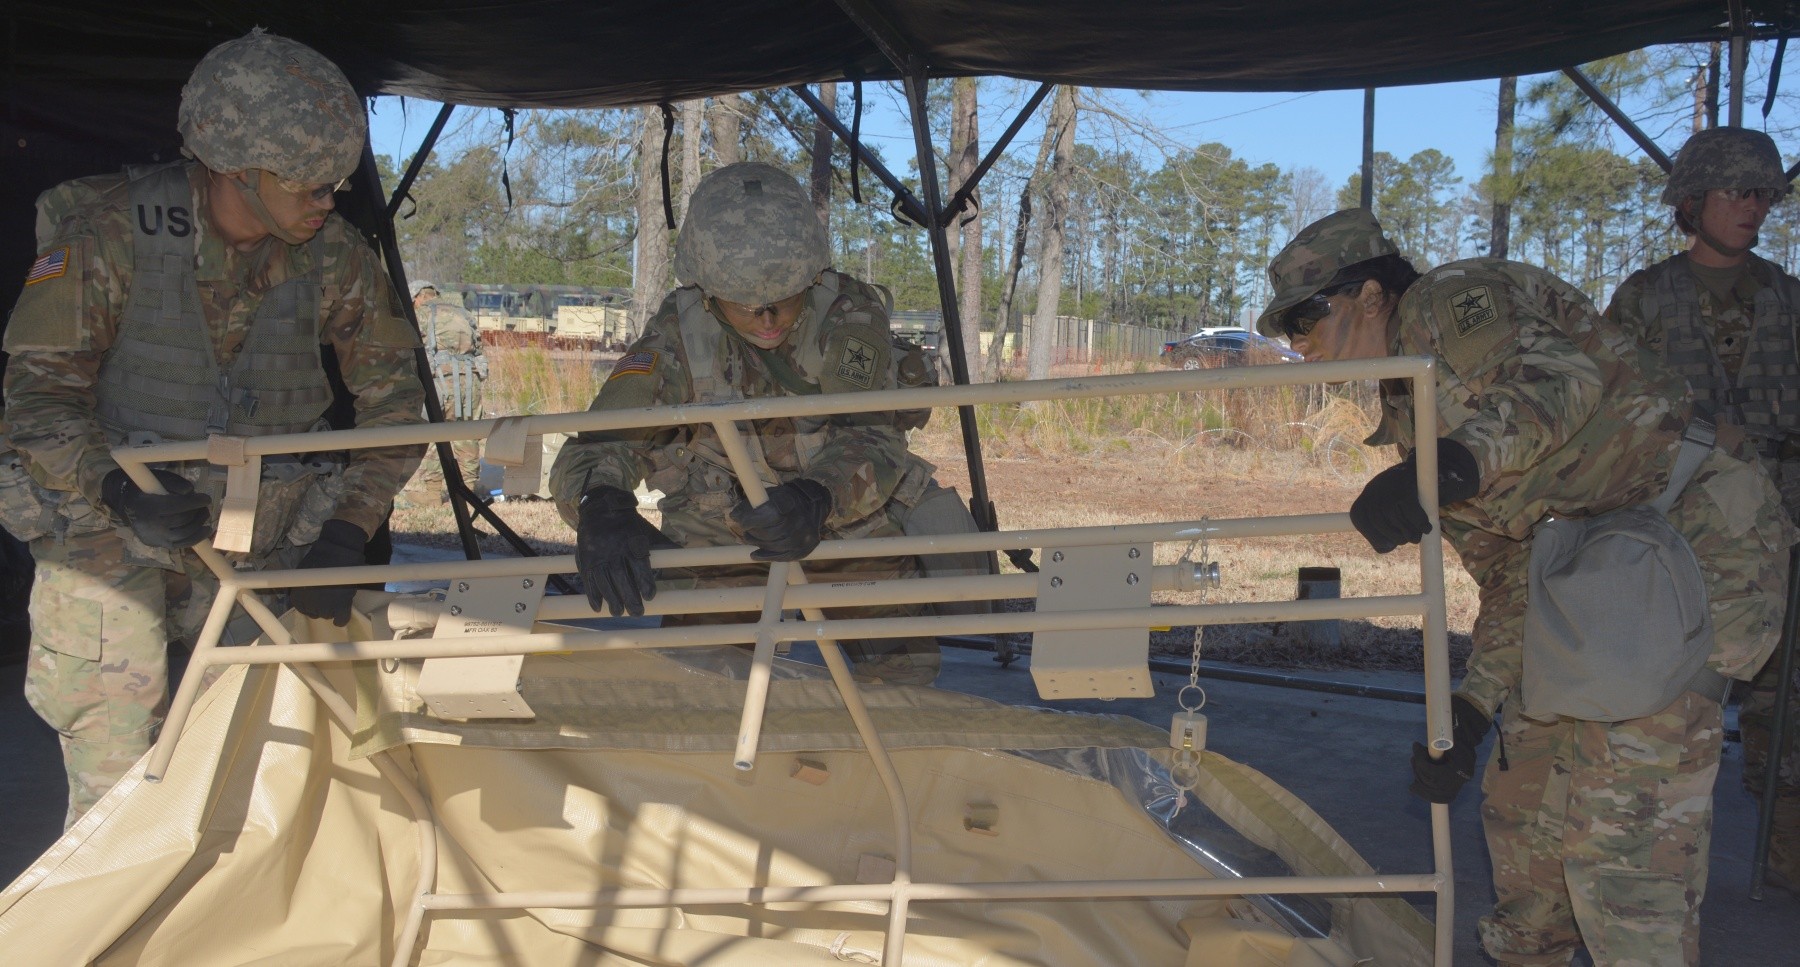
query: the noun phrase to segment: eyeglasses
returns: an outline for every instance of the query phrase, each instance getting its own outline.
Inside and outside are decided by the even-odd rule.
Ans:
[[[1756,187],[1752,188],[1736,188],[1712,189],[1711,193],[1724,201],[1735,203],[1753,199],[1760,202],[1767,202],[1772,203],[1780,199],[1783,193],[1782,189],[1774,187]]]
[[[729,314],[741,317],[758,318],[764,315],[777,315],[785,308],[796,305],[804,292],[777,301],[758,305],[748,305],[727,301],[714,296],[709,296],[715,307],[722,314]]]
[[[350,183],[350,177],[346,176],[336,183],[312,186],[278,177],[276,178],[277,186],[288,193],[296,195],[305,195],[317,203],[322,203],[336,193],[346,189]]]
[[[1322,293],[1313,295],[1287,310],[1281,318],[1282,331],[1291,339],[1309,336],[1323,318],[1330,314],[1331,308],[1328,297]]]

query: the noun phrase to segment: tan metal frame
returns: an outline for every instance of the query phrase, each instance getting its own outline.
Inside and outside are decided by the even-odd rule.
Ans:
[[[1434,872],[1424,874],[1036,883],[914,883],[906,794],[837,643],[837,639],[1020,632],[1054,626],[1061,630],[1246,623],[1419,614],[1423,619],[1427,739],[1435,755],[1452,747],[1442,542],[1428,539],[1421,544],[1420,594],[1265,603],[877,619],[826,619],[819,608],[841,604],[1034,596],[1036,583],[1028,576],[915,580],[839,586],[807,586],[802,564],[772,563],[767,587],[666,592],[647,604],[647,614],[761,610],[755,623],[676,628],[326,643],[297,643],[255,593],[259,589],[441,579],[511,577],[575,572],[571,556],[238,573],[209,545],[193,549],[221,583],[146,769],[147,782],[162,778],[208,669],[231,664],[290,665],[347,733],[354,730],[355,710],[312,666],[319,662],[755,644],[734,766],[753,769],[773,656],[782,641],[815,641],[884,786],[895,820],[895,874],[888,884],[706,889],[619,889],[587,893],[526,892],[459,895],[435,895],[438,828],[423,794],[389,754],[370,758],[412,811],[422,850],[416,896],[396,941],[394,967],[410,964],[426,913],[494,909],[635,907],[697,904],[886,900],[890,905],[883,963],[901,964],[908,907],[914,901],[1281,894],[1436,893],[1435,963],[1450,965],[1453,888],[1448,806],[1431,805]],[[1088,377],[520,417],[533,435],[706,423],[717,429],[749,501],[767,499],[737,426],[739,420],[1394,378],[1412,380],[1419,494],[1435,528],[1437,523],[1435,365],[1429,357],[1398,358]],[[1340,533],[1352,530],[1347,514],[1304,515],[824,542],[807,560],[945,552]],[[250,456],[482,439],[501,423],[499,419],[248,438],[213,450],[205,441],[114,449],[118,464],[147,492],[160,490],[148,465],[232,452]],[[656,550],[651,561],[658,568],[747,562],[750,547]],[[217,644],[234,602],[242,606],[276,644],[253,648],[222,648]],[[582,597],[546,598],[539,619],[593,616]],[[1193,573],[1161,566],[1153,574],[1158,588],[1194,587]],[[805,621],[782,621],[783,610],[797,607]]]

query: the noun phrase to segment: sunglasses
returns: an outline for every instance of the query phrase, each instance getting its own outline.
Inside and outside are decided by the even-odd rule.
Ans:
[[[1281,327],[1286,336],[1291,339],[1309,336],[1319,322],[1332,312],[1328,297],[1323,293],[1313,295],[1287,310],[1281,318]]]

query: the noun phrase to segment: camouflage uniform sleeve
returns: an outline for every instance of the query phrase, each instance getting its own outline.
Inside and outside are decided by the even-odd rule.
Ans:
[[[7,442],[26,456],[48,486],[77,491],[95,506],[100,506],[100,482],[117,465],[95,414],[95,387],[103,358],[113,343],[129,284],[131,262],[125,228],[108,232],[105,225],[70,218],[60,228],[35,264],[52,265],[60,258],[62,269],[42,269],[23,289],[5,330],[4,349],[10,354],[4,384]]]
[[[837,414],[826,425],[824,443],[808,469],[808,476],[825,486],[832,496],[832,511],[826,526],[835,528],[851,524],[879,511],[891,498],[907,468],[908,450],[905,435],[896,425],[893,411]],[[887,314],[879,297],[871,288],[849,279],[844,292],[833,305],[831,324],[821,327],[821,337],[825,342],[825,369],[819,381],[826,392],[873,391],[897,389],[887,354],[892,352]],[[866,382],[856,375],[865,368],[858,360],[863,353],[868,355]]]
[[[1650,327],[1653,320],[1646,318],[1642,311],[1643,290],[1648,283],[1648,270],[1639,270],[1627,278],[1614,292],[1610,303],[1604,313],[1605,318],[1639,346],[1650,346],[1656,333],[1652,332]]]
[[[335,352],[345,384],[354,395],[357,428],[423,423],[424,390],[418,379],[414,351],[421,344],[375,254],[335,216],[328,221],[328,231],[335,230],[326,247],[325,340]],[[417,467],[425,449],[423,444],[351,450],[342,495],[333,515],[373,533],[386,517],[391,501]]]
[[[1401,306],[1403,330],[1426,331],[1434,352],[1449,370],[1439,388],[1440,412],[1452,419],[1463,418],[1447,435],[1468,448],[1478,461],[1483,492],[1490,491],[1501,478],[1527,470],[1566,442],[1592,418],[1601,403],[1603,380],[1599,365],[1548,319],[1548,311],[1593,311],[1589,306],[1540,307],[1527,293],[1492,275],[1436,280],[1419,293],[1409,291]],[[1473,296],[1488,300],[1489,320],[1473,327],[1464,317]]]
[[[1478,586],[1479,606],[1472,633],[1472,647],[1465,674],[1456,690],[1492,718],[1517,687],[1522,675],[1522,641],[1527,587],[1528,543],[1511,540],[1452,519],[1442,521],[1445,535],[1457,550],[1463,565]]]
[[[562,447],[551,469],[550,488],[561,516],[572,528],[578,525],[580,497],[593,487],[612,486],[631,491],[653,471],[655,453],[673,443],[682,430],[671,426],[581,433]],[[679,339],[674,295],[667,297],[640,337],[619,360],[590,405],[589,412],[682,404],[690,401],[690,387]]]

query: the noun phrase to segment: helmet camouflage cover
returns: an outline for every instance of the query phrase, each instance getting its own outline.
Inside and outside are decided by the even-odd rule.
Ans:
[[[1662,198],[1664,204],[1677,205],[1684,199],[1715,189],[1773,189],[1777,199],[1787,196],[1789,186],[1778,149],[1771,138],[1763,132],[1734,127],[1718,127],[1697,132],[1682,146],[1674,160]]]
[[[300,43],[257,29],[244,36],[218,45],[200,61],[184,87],[177,121],[185,151],[209,168],[225,174],[257,168],[291,181],[310,185],[336,183],[358,167],[367,135],[367,121],[357,94],[341,70],[324,56]]]
[[[1339,211],[1306,226],[1281,251],[1271,263],[1268,270],[1274,299],[1258,318],[1256,326],[1258,332],[1271,337],[1283,336],[1280,322],[1282,314],[1327,286],[1340,270],[1358,263],[1386,255],[1398,254],[1398,250],[1384,234],[1381,225],[1369,211],[1358,208]]]
[[[797,180],[774,166],[757,162],[745,162],[721,167],[702,178],[693,192],[675,247],[674,270],[679,279],[721,299],[746,305],[761,305],[790,297],[806,289],[829,264],[830,252],[822,224]]]

